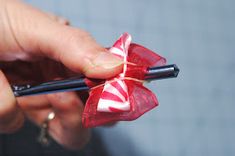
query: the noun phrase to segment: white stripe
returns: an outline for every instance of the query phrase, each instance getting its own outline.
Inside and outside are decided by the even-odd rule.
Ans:
[[[104,87],[104,91],[106,91],[115,95],[117,95],[124,103],[126,101],[124,96],[113,86],[111,84],[107,83]]]
[[[125,41],[125,42],[122,43],[123,50],[124,54],[124,62],[127,62],[128,51],[129,45],[130,44],[128,40],[129,39],[129,35],[128,37]],[[123,68],[123,72],[125,76],[125,74],[127,69],[127,64],[124,64]]]
[[[124,81],[122,80],[118,80],[120,79],[115,78],[115,81],[122,87],[124,91],[128,94],[128,90],[126,85]]]
[[[128,38],[127,38],[125,43],[123,44],[125,44],[125,48],[128,50],[132,39],[130,35],[128,35]]]
[[[123,57],[124,59],[125,53],[123,51],[115,47],[112,47],[109,51],[113,54],[119,55]]]
[[[97,107],[97,111],[102,112],[113,112],[109,110],[110,105],[111,107],[125,111],[129,111],[130,109],[130,105],[129,101],[127,101],[123,103],[115,101],[108,100],[104,99],[100,99]]]

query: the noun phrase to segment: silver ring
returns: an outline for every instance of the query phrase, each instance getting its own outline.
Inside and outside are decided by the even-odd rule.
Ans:
[[[49,122],[49,121],[54,119],[55,117],[55,113],[54,112],[50,112],[47,117],[47,121]]]
[[[55,118],[55,114],[54,112],[50,112],[45,120],[40,127],[40,134],[38,138],[39,143],[40,143],[45,146],[49,146],[50,144],[50,137],[48,131],[49,126],[49,122]]]

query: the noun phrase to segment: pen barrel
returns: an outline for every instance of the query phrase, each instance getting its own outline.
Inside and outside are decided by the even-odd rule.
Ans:
[[[16,97],[23,96],[31,95],[35,95],[59,92],[68,91],[75,91],[88,90],[89,88],[86,84],[84,79],[78,78],[79,79],[75,79],[59,80],[53,81],[33,86],[29,85],[15,86],[13,84],[12,88],[13,92]]]
[[[170,78],[177,77],[177,76],[179,72],[179,68],[174,64],[170,65],[168,65],[162,66],[152,67],[148,69],[148,71],[145,76],[145,80],[156,80]]]

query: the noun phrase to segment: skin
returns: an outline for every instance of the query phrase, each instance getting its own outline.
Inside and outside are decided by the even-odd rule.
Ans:
[[[54,119],[49,122],[49,132],[53,139],[65,147],[71,149],[80,149],[88,142],[90,135],[89,130],[82,127],[81,122],[81,116],[84,105],[77,93],[73,92],[58,93],[54,94],[26,97],[15,98],[12,92],[9,84],[17,84],[29,82],[41,82],[61,78],[65,78],[74,75],[83,74],[88,77],[105,79],[114,76],[120,72],[122,61],[116,57],[108,53],[106,49],[98,44],[88,33],[80,29],[68,26],[68,21],[50,14],[45,13],[20,1],[14,0],[0,0],[0,89],[0,133],[12,133],[20,129],[24,122],[25,118],[29,119],[37,125],[41,125],[47,117],[49,112],[54,111],[56,115]]]

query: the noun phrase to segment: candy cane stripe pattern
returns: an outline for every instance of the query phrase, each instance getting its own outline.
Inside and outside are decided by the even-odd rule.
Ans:
[[[123,71],[115,78],[105,82],[105,84],[98,103],[97,107],[97,111],[102,112],[119,113],[123,112],[130,111],[131,108],[129,99],[128,90],[128,89],[123,79],[125,76],[127,68],[127,63],[128,49],[130,45],[131,41],[131,37],[128,33],[124,33],[116,42],[113,46],[109,51],[113,54],[123,59],[124,64],[123,65]]]

